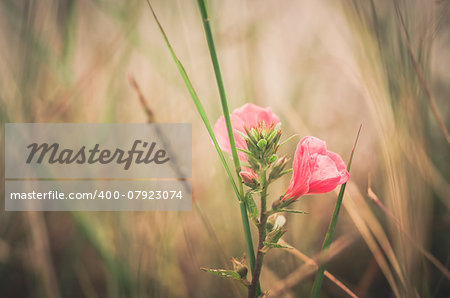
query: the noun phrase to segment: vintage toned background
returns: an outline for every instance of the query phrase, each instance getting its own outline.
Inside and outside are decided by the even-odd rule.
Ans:
[[[336,234],[328,271],[360,297],[449,297],[450,207],[450,152],[446,128],[450,128],[450,29],[450,2],[446,0],[428,1],[360,1],[356,0],[288,1],[261,0],[237,1],[209,0],[209,10],[230,107],[234,109],[248,101],[271,108],[281,117],[284,139],[293,134],[317,136],[327,141],[329,149],[339,153],[347,161],[359,124],[363,126]],[[238,205],[216,153],[145,1],[67,0],[53,1],[1,0],[0,5],[0,115],[2,122],[2,141],[4,122],[147,122],[147,117],[128,78],[133,75],[158,122],[190,122],[193,126],[193,189],[195,201],[192,212],[0,212],[0,297],[234,297],[246,294],[243,286],[200,271],[200,267],[230,267],[230,256],[241,257],[245,250]],[[262,286],[276,297],[308,297],[315,271],[299,257],[300,252],[312,258],[319,252],[335,204],[336,193],[303,197],[295,206],[309,215],[288,215],[286,240],[299,251],[273,250],[267,256],[262,275]],[[219,98],[196,1],[154,1],[152,5],[193,83],[212,123],[221,115]],[[322,297],[349,297],[336,283],[325,278]],[[281,194],[288,182],[288,176],[270,189],[273,199]],[[291,141],[280,150],[292,156],[297,141]]]

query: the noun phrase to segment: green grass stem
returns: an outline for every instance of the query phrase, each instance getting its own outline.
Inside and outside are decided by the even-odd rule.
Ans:
[[[255,256],[251,234],[248,217],[244,200],[244,193],[242,181],[239,175],[241,168],[236,147],[231,120],[222,77],[216,51],[209,20],[208,14],[204,0],[197,0],[206,37],[211,58],[214,70],[224,117],[226,125],[234,164],[238,181],[239,192],[239,196],[238,196],[245,238],[247,246],[247,253],[249,257],[250,266],[253,274],[255,263]]]
[[[311,294],[310,298],[317,298],[319,294],[323,281],[326,264],[324,260],[328,249],[332,242],[333,237],[337,223],[339,214],[343,199],[347,182],[341,186],[337,200],[335,208],[329,228],[323,243],[320,260],[322,260],[319,263],[320,265],[316,275]],[[357,144],[361,129],[362,125],[359,128],[355,142],[350,155],[349,161],[347,167],[347,171],[350,171],[351,166],[354,153]]]

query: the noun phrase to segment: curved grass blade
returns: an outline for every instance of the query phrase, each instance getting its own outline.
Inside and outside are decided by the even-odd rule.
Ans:
[[[176,55],[169,41],[167,36],[160,23],[149,1],[147,0],[148,5],[156,22],[161,33],[167,46],[178,69],[192,98],[197,110],[200,115],[207,130],[213,142],[217,152],[226,171],[229,179],[237,196],[239,197],[239,192],[233,177],[223,154],[219,146],[214,134],[211,126],[204,109],[190,80],[182,64]]]
[[[328,248],[331,244],[338,218],[347,182],[341,186],[337,200],[335,209],[332,218],[329,229],[324,240],[321,253],[321,259],[325,259]],[[310,298],[311,297],[314,298],[318,297],[323,280],[326,264],[325,262],[320,262],[320,266],[316,275],[316,276]],[[348,173],[350,170],[354,153],[359,137],[362,126],[360,125],[350,156],[347,168]]]

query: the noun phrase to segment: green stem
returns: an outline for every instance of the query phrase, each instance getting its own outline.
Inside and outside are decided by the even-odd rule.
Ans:
[[[323,281],[326,264],[326,255],[328,251],[329,246],[331,245],[336,226],[345,191],[346,186],[347,182],[341,186],[335,208],[330,225],[323,244],[319,264],[320,264],[314,283],[311,294],[310,298],[317,298],[319,294]],[[359,128],[355,142],[351,152],[350,158],[348,163],[347,170],[349,173],[351,166],[353,157],[356,146],[358,140],[362,125]]]
[[[261,273],[263,261],[265,254],[262,250],[264,246],[264,241],[266,237],[266,226],[268,215],[266,211],[267,199],[267,188],[268,184],[266,178],[266,170],[264,167],[259,174],[260,181],[262,189],[261,194],[261,202],[260,219],[258,225],[258,235],[259,233],[258,242],[258,248],[255,263],[254,272],[251,283],[249,287],[248,294],[248,298],[255,298],[261,294],[261,289],[259,279]]]
[[[311,294],[311,297],[318,297],[322,283],[326,265],[325,261],[325,257],[328,251],[328,248],[331,244],[338,218],[342,201],[346,186],[346,183],[341,186],[340,191],[336,205],[330,225],[329,229],[324,240],[321,255],[319,264],[320,264],[313,287]]]
[[[242,181],[239,175],[241,168],[237,152],[228,106],[225,93],[225,90],[218,60],[214,42],[210,26],[206,6],[204,0],[197,0],[201,15],[211,58],[214,70],[224,117],[226,124],[233,160],[235,166],[237,178],[239,182],[238,184],[239,190],[239,198],[238,196],[241,212],[241,216],[247,248],[247,255],[248,253],[251,269],[253,275],[253,269],[255,265],[255,257],[251,234],[248,217],[245,204],[243,199],[244,197],[244,193]]]

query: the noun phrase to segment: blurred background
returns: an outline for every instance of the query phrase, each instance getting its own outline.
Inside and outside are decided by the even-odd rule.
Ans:
[[[247,102],[270,107],[281,117],[284,140],[294,134],[316,136],[327,141],[328,148],[348,159],[359,125],[363,125],[327,269],[335,280],[325,278],[321,297],[349,297],[336,280],[361,297],[449,297],[450,227],[450,156],[448,132],[450,125],[450,1],[364,1],[352,0],[296,1],[250,0],[246,1],[208,1],[210,17],[231,111]],[[245,248],[238,204],[218,157],[145,1],[67,0],[26,1],[2,0],[0,6],[0,108],[2,143],[5,122],[67,122],[96,123],[147,122],[147,116],[128,78],[129,73],[135,78],[157,122],[190,122],[193,127],[193,210],[189,212],[0,212],[0,297],[245,297],[245,288],[239,284],[200,271],[200,267],[231,268],[230,257],[242,258]],[[307,211],[307,215],[288,215],[286,241],[297,250],[272,250],[266,257],[261,280],[263,288],[275,297],[309,297],[316,270],[303,258],[318,256],[338,196],[333,193],[303,197],[294,207]],[[217,89],[196,1],[155,1],[153,6],[176,52],[187,71],[213,124],[221,112]],[[268,189],[274,200],[284,191],[290,177],[286,177]],[[298,137],[281,148],[281,152],[293,156]]]

